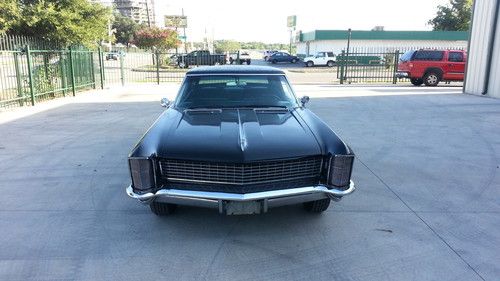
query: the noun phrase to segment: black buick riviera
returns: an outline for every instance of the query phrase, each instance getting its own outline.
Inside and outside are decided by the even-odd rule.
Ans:
[[[129,196],[149,205],[155,215],[164,215],[172,213],[178,205],[185,205],[216,208],[223,214],[250,214],[266,212],[269,208],[284,205],[302,203],[306,210],[319,213],[327,209],[331,200],[337,201],[356,190],[350,178],[355,154],[329,127],[306,107],[309,97],[297,99],[283,71],[269,67],[239,66],[212,66],[195,68],[188,71],[175,101],[171,102],[164,98],[161,103],[166,109],[133,149],[128,158],[132,184],[125,190]]]

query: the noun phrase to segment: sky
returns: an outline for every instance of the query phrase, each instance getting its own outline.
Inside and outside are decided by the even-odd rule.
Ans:
[[[446,4],[450,0],[378,0],[374,1],[366,0],[348,0],[338,1],[334,0],[276,1],[254,0],[241,1],[221,0],[200,1],[190,0],[155,0],[155,13],[158,21],[164,22],[164,14],[170,15],[181,14],[181,9],[184,8],[184,13],[188,18],[188,26],[186,33],[188,41],[202,41],[205,36],[212,37],[216,40],[227,39],[242,41],[259,41],[269,43],[288,43],[290,34],[286,26],[286,20],[288,15],[297,15],[297,29],[305,32],[317,29],[337,29],[370,30],[375,26],[384,26],[386,30],[431,30],[431,26],[427,25],[427,21],[436,15],[436,6]]]

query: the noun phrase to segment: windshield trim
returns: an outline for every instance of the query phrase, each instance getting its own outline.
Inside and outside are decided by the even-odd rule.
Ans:
[[[276,108],[281,107],[289,111],[298,108],[302,107],[296,95],[295,91],[290,82],[288,78],[285,74],[280,74],[276,73],[272,74],[266,73],[226,73],[212,73],[202,74],[198,74],[186,75],[183,80],[181,86],[175,99],[171,107],[181,110],[186,110],[195,109],[197,108],[187,108],[179,106],[180,98],[187,84],[188,77],[211,76],[282,76],[285,82],[285,85],[290,93],[290,100],[291,104],[288,106],[261,105],[263,106],[252,105],[253,109],[272,108]],[[213,109],[245,108],[244,106],[241,107],[237,106],[233,107],[215,106],[202,106],[197,109]],[[250,108],[252,107],[245,107]]]

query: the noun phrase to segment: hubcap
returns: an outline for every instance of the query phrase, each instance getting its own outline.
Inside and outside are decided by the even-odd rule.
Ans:
[[[430,84],[434,84],[436,83],[438,79],[436,75],[429,75],[427,79],[427,82]]]

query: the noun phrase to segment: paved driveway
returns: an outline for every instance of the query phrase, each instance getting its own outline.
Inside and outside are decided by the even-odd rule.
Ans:
[[[458,94],[460,88],[366,87],[296,86],[298,93],[312,95],[310,108],[334,128],[350,144],[357,154],[354,175],[358,188],[357,192],[334,205],[323,215],[312,215],[295,206],[273,209],[268,214],[249,216],[223,216],[212,210],[181,207],[174,216],[162,218],[152,215],[148,208],[127,197],[123,189],[129,182],[126,160],[128,151],[162,110],[157,99],[166,92],[173,96],[175,86],[148,88],[144,86],[111,92],[99,92],[47,103],[31,110],[43,111],[28,116],[25,109],[0,116],[0,280],[399,280],[498,280],[500,273],[500,100]]]

